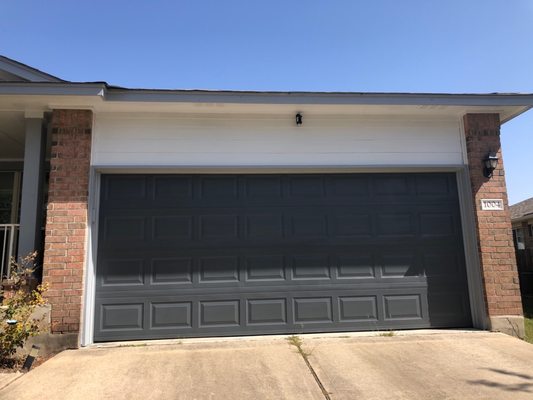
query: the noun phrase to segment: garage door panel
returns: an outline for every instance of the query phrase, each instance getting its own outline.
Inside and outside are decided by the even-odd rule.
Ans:
[[[173,285],[154,287],[146,286],[142,289],[132,290],[125,287],[109,288],[99,291],[99,299],[146,299],[159,299],[179,296],[184,300],[200,296],[224,296],[228,294],[243,296],[269,295],[273,293],[284,293],[284,295],[298,295],[309,292],[313,293],[331,291],[335,293],[339,291],[348,291],[351,295],[364,293],[369,294],[381,293],[387,291],[393,291],[397,289],[403,291],[420,291],[431,286],[424,278],[416,281],[403,282],[393,281],[383,281],[354,286],[358,282],[348,282],[341,284],[334,281],[323,282],[318,280],[314,281],[293,281],[289,284],[275,285],[248,285],[244,288],[238,284],[221,284],[213,283],[200,286],[181,286]],[[454,287],[450,285],[449,289],[433,286],[431,290],[440,289],[455,293],[462,290],[462,287]]]
[[[301,255],[294,255],[291,259],[291,278],[294,280],[317,280],[315,279],[327,280],[331,280],[330,261],[328,254]]]
[[[425,274],[428,278],[436,277],[440,279],[447,279],[451,274],[452,279],[455,276],[463,276],[464,272],[464,264],[457,254],[453,252],[445,253],[437,252],[439,253],[427,253],[423,255],[423,263]]]
[[[144,273],[144,260],[142,259],[131,258],[123,259],[114,259],[110,258],[102,262],[101,265],[100,283],[102,287],[119,286],[133,286],[144,285],[145,274]]]
[[[255,176],[251,178],[243,175],[244,186],[243,190],[244,196],[252,202],[257,201],[265,201],[266,199],[270,202],[281,199],[283,194],[282,177],[280,176],[273,176],[265,175],[263,176]]]
[[[231,249],[215,253],[211,251],[212,256],[203,256],[209,249],[200,250],[193,253],[176,251],[169,254],[158,254],[157,258],[135,258],[133,254],[129,254],[122,259],[118,258],[119,252],[106,255],[106,259],[101,263],[99,277],[100,291],[119,290],[137,290],[140,285],[145,289],[162,290],[162,286],[186,289],[187,285],[196,288],[213,285],[233,287],[240,286],[245,282],[248,287],[310,284],[318,280],[318,284],[323,285],[331,281],[337,284],[357,284],[359,288],[377,282],[389,284],[399,284],[417,282],[426,282],[431,278],[443,284],[450,281],[456,284],[464,278],[464,264],[451,248],[450,253],[430,249],[412,251],[399,247],[392,249],[369,248],[352,246],[348,248],[340,248],[334,252],[320,252],[320,248],[306,253],[302,249],[296,254],[262,250],[238,257],[234,255],[246,253],[245,249]]]
[[[192,302],[152,302],[150,305],[150,329],[175,329],[192,328]]]
[[[414,201],[423,202],[436,202],[454,199],[457,195],[455,177],[433,174],[412,179],[405,174],[382,174],[371,176],[360,174],[360,176],[352,175],[334,175],[319,178],[300,175],[243,175],[238,177],[221,175],[208,177],[198,180],[197,176],[183,175],[141,175],[109,175],[109,180],[102,185],[102,190],[105,209],[157,208],[162,206],[199,207],[212,207],[217,204],[221,206],[294,206],[303,205],[320,207],[330,205],[351,206],[355,200],[362,205],[391,205],[391,195],[395,205],[410,204]]]
[[[123,242],[130,243],[133,241],[144,241],[146,237],[145,223],[145,219],[141,217],[127,215],[129,216],[122,216],[110,217],[103,219],[103,239],[110,242]]]
[[[373,233],[372,215],[369,213],[365,213],[355,209],[354,211],[348,210],[344,212],[331,213],[334,215],[328,215],[327,222],[330,236],[341,238],[358,239],[370,238]]]
[[[361,255],[360,253],[354,253],[352,254],[348,253],[340,254],[335,256],[336,264],[335,263],[336,271],[336,278],[341,280],[356,279],[356,280],[363,279],[372,279],[376,278],[374,257],[370,254]]]
[[[378,257],[380,266],[381,278],[395,278],[418,277],[423,275],[423,271],[419,264],[417,255],[414,253],[406,254],[405,250],[397,253],[382,254]]]
[[[274,254],[260,254],[258,255],[252,255],[244,257],[246,268],[245,279],[250,282],[252,281],[264,283],[264,282],[275,281],[277,282],[286,279],[286,264],[284,255]]]
[[[237,245],[244,243],[251,245],[274,243],[279,244],[281,239],[295,243],[315,240],[318,244],[328,241],[335,245],[350,244],[363,241],[369,243],[381,243],[383,239],[408,240],[414,237],[424,241],[438,243],[443,240],[456,241],[456,235],[460,225],[460,215],[435,207],[434,210],[408,211],[399,207],[380,211],[378,207],[372,212],[364,212],[359,209],[328,210],[300,207],[298,211],[284,210],[270,210],[255,213],[247,210],[238,215],[239,211],[234,209],[218,210],[210,210],[210,214],[194,215],[178,214],[174,211],[158,216],[142,216],[147,213],[164,214],[164,210],[150,210],[123,212],[113,212],[113,217],[107,217],[102,220],[102,234],[106,241],[103,245],[108,246],[136,243],[142,246],[177,244],[199,246],[214,239]]]
[[[193,240],[193,230],[194,220],[192,216],[172,216],[166,215],[151,218],[151,222],[152,230],[150,238],[157,241],[162,240],[180,241],[185,240]]]
[[[239,221],[239,217],[235,215],[225,215],[214,214],[210,215],[203,215],[199,216],[199,228],[198,241],[214,239],[221,239],[229,241],[232,240],[238,240],[239,230],[238,231]]]
[[[447,198],[454,198],[457,194],[457,189],[455,176],[450,174],[440,174],[422,175],[423,174],[416,176],[415,183],[416,193],[418,197],[425,199],[430,198],[434,199]]]
[[[253,333],[262,333],[338,331],[349,329],[377,329],[427,327],[428,323],[426,307],[423,302],[424,287],[399,290],[363,290],[355,295],[353,290],[337,290],[333,296],[331,289],[304,291],[289,296],[285,291],[265,293],[248,293],[239,295],[224,293],[219,294],[152,297],[146,296],[144,303],[135,303],[131,297],[122,299],[101,299],[97,308],[97,320],[100,324],[96,332],[95,340],[111,340],[119,338],[147,338],[193,336],[210,336],[214,328],[221,334],[232,334],[243,329]]]
[[[96,341],[193,336],[418,328],[436,326],[470,326],[470,316],[455,174],[338,174],[266,175],[106,175],[102,177],[96,288],[95,335]]]
[[[234,254],[242,251],[241,255],[247,255],[274,248],[279,252],[290,251],[294,249],[308,248],[312,251],[331,250],[342,252],[362,249],[370,251],[374,248],[381,248],[381,249],[413,246],[413,241],[417,241],[417,247],[435,247],[441,245],[456,252],[456,238],[426,238],[390,237],[366,239],[356,238],[336,238],[322,239],[318,237],[304,237],[295,239],[287,237],[280,241],[268,240],[259,242],[243,240],[239,243],[215,239],[213,241],[219,247],[215,250],[220,254]],[[106,253],[106,256],[115,256],[127,251],[132,255],[142,255],[149,251],[155,251],[164,256],[173,255],[177,251],[182,251],[185,256],[197,256],[212,248],[208,243],[202,243],[187,241],[151,241],[147,240],[132,243],[115,241],[99,244],[98,250]],[[383,245],[383,240],[387,240],[392,244],[385,246]]]
[[[269,325],[273,324],[282,325],[287,325],[288,322],[287,317],[288,313],[287,308],[287,298],[274,298],[272,299],[248,299],[246,302],[246,314],[247,318],[246,323],[248,326],[261,325]]]
[[[383,295],[383,302],[384,314],[386,320],[404,320],[408,319],[413,320],[420,320],[423,318],[421,294],[417,294],[407,295],[403,294],[401,295]]]
[[[146,200],[147,194],[147,180],[145,176],[125,175],[109,175],[109,176],[102,186],[102,196],[106,203],[107,204],[113,204],[114,201],[124,202],[125,200],[138,202],[141,201]]]
[[[283,214],[277,214],[272,212],[264,213],[250,214],[244,215],[244,237],[250,240],[278,240],[284,238],[284,223]]]
[[[466,327],[470,322],[468,318],[469,310],[469,304],[468,297],[461,291],[456,289],[444,292],[431,293],[428,297],[428,301],[429,317],[431,325],[437,327],[447,327],[458,322],[458,318],[462,318],[462,322]]]
[[[100,331],[124,331],[141,330],[143,329],[144,305],[143,303],[128,303],[124,304],[102,304],[99,309],[99,323]]]
[[[232,256],[213,256],[211,257],[204,257],[200,258],[199,277],[199,284],[208,283],[237,282],[240,280],[239,271],[239,258]]]
[[[326,196],[325,177],[322,175],[314,175],[300,176],[289,176],[288,179],[289,190],[288,193],[290,198],[294,198],[298,199],[303,198],[307,199],[310,197],[318,198],[322,198]]]
[[[176,176],[162,175],[160,176],[154,176],[152,180],[153,184],[152,185],[153,188],[151,192],[150,201],[160,205],[168,204],[171,205],[182,202],[186,204],[193,198],[193,179],[189,176]],[[150,178],[144,177],[145,181],[150,181]]]
[[[354,198],[359,202],[369,201],[370,195],[370,177],[363,175],[335,175],[328,178],[326,183],[327,193],[332,197],[340,199],[346,199],[348,203],[353,203]]]
[[[337,300],[338,301],[339,317],[339,322],[345,322],[378,321],[378,298],[375,296],[339,296]]]
[[[176,285],[191,284],[193,281],[193,261],[192,257],[174,257],[172,258],[162,258],[152,259],[150,265],[151,267],[149,273],[149,283],[152,285],[161,285],[178,284]]]
[[[419,218],[420,228],[420,232],[422,236],[440,237],[443,236],[451,236],[454,234],[455,230],[454,216],[450,214],[441,212],[434,212],[432,213],[424,213],[420,214]]]
[[[229,300],[215,300],[199,301],[200,314],[199,323],[199,328],[216,326],[223,327],[238,327],[240,323],[240,301],[237,299],[233,299]]]
[[[229,199],[232,203],[239,197],[238,184],[239,177],[235,176],[219,176],[213,175],[211,176],[207,176],[199,177],[198,181],[199,185],[199,198],[205,201],[212,201],[215,199],[224,201]]]
[[[395,198],[399,198],[410,195],[413,191],[414,184],[409,178],[403,174],[388,174],[386,175],[376,176],[373,180],[373,195],[376,197],[395,196]]]
[[[329,323],[333,323],[333,313],[332,309],[333,297],[298,297],[293,299],[293,307],[294,311],[293,318],[294,323],[298,324]]]

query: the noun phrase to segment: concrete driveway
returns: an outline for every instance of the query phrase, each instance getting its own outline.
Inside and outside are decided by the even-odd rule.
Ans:
[[[16,380],[0,391],[2,400],[18,399],[235,399],[514,399],[533,399],[533,345],[499,333],[445,331],[440,333],[412,333],[389,336],[333,335],[302,335],[302,352],[283,337],[271,337],[217,340],[184,340],[179,343],[93,348],[64,352]]]

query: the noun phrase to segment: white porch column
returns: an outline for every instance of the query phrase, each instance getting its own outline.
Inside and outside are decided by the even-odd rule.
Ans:
[[[44,165],[46,141],[46,131],[44,127],[43,112],[26,112],[25,117],[25,143],[20,215],[20,228],[18,250],[19,257],[24,257],[29,253],[40,249],[41,243],[42,199],[42,191],[44,172]]]

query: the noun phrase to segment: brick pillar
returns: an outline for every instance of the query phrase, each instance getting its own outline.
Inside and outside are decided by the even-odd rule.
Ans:
[[[52,134],[51,163],[48,198],[43,269],[43,280],[49,284],[49,290],[45,296],[51,305],[51,329],[53,333],[79,333],[82,300],[87,228],[87,211],[92,122],[92,112],[87,110],[54,110],[51,122]]]
[[[464,126],[470,178],[474,204],[478,244],[484,288],[484,293],[492,330],[502,331],[517,336],[524,336],[524,324],[522,314],[522,308],[515,254],[507,195],[500,141],[500,122],[498,114],[465,114],[464,119]],[[483,176],[483,160],[490,151],[497,153],[500,162],[491,179]],[[504,204],[504,211],[485,211],[481,209],[481,199],[502,199]]]

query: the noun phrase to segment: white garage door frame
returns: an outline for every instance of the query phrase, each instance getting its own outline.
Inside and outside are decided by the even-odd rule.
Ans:
[[[480,329],[487,329],[489,325],[483,291],[482,280],[476,234],[471,190],[467,165],[446,165],[442,166],[426,165],[407,166],[403,165],[375,166],[370,167],[344,166],[272,167],[215,166],[197,167],[159,167],[114,166],[100,166],[91,168],[89,184],[88,219],[88,230],[86,248],[85,282],[84,289],[81,330],[80,335],[80,346],[87,346],[93,344],[96,270],[99,201],[100,197],[100,179],[102,174],[116,173],[125,174],[157,173],[166,174],[192,174],[196,173],[223,174],[300,173],[408,173],[455,172],[459,197],[469,295],[473,326]]]

